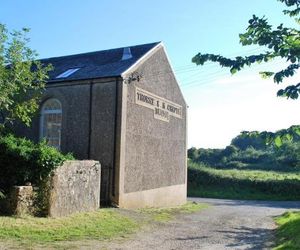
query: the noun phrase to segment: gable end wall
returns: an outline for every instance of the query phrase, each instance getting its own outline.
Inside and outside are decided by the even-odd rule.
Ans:
[[[142,80],[132,82],[123,86],[123,98],[126,99],[126,104],[122,108],[126,123],[124,126],[125,136],[121,146],[125,152],[123,160],[120,163],[120,171],[121,173],[119,206],[124,207],[167,206],[181,204],[186,201],[186,111],[186,105],[165,53],[164,49],[161,45],[143,62],[133,71],[142,76]],[[136,97],[136,87],[182,106],[182,119],[171,116],[169,122],[167,122],[154,118],[154,110],[137,104],[135,99]]]

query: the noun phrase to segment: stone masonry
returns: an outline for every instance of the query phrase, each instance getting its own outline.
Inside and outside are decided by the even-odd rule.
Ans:
[[[90,160],[86,161],[67,161],[60,167],[55,170],[50,182],[51,184],[50,191],[48,216],[52,217],[68,216],[73,213],[93,211],[99,209],[100,205],[100,178],[101,174],[99,162]]]
[[[9,204],[10,209],[12,214],[19,216],[21,216],[27,214],[32,214],[33,212],[33,190],[32,186],[14,186],[11,191],[10,195]]]

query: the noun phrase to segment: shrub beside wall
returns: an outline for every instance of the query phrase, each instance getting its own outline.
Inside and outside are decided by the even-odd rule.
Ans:
[[[45,142],[41,142],[36,144],[29,140],[24,138],[18,138],[10,134],[5,136],[0,137],[0,188],[7,192],[7,189],[15,185],[25,185],[28,181],[34,185],[37,185],[48,176],[56,167],[61,165],[66,160],[70,160],[74,159],[71,154],[64,155],[52,147],[47,146]]]
[[[54,148],[47,146],[45,141],[36,144],[29,140],[24,138],[18,138],[11,134],[0,136],[0,190],[3,190],[4,195],[8,193],[13,186],[22,186],[31,184],[38,189],[38,197],[42,197],[46,191],[45,189],[48,177],[55,168],[63,164],[64,161],[74,159],[71,154],[64,155]],[[41,199],[36,203],[42,207]]]
[[[32,186],[16,186],[12,187],[6,199],[0,201],[0,205],[3,213],[17,215],[15,216],[30,215],[37,215],[55,217],[67,216],[74,213],[94,211],[100,208],[100,186],[101,168],[99,162],[90,160],[86,160],[84,161],[66,161],[63,165],[56,168],[45,183],[43,187],[40,186],[39,189],[34,191]]]

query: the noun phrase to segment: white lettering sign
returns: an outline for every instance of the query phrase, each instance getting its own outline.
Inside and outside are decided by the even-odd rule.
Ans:
[[[158,96],[140,88],[136,87],[135,100],[136,104],[152,109],[154,112],[154,118],[157,119],[167,122],[169,122],[171,116],[181,119],[182,119],[182,106],[179,105],[168,100]]]

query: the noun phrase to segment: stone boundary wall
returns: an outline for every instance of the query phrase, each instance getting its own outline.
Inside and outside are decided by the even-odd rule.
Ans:
[[[51,217],[56,217],[67,216],[73,213],[93,211],[100,208],[100,185],[101,171],[99,162],[90,160],[86,160],[82,161],[67,161],[60,167],[55,170],[50,181],[50,189],[49,206],[48,215]]]
[[[33,200],[34,202],[33,195],[33,187],[31,186],[13,186],[10,191],[6,198],[0,200],[0,212],[1,214],[10,215],[22,216],[23,215],[31,215],[34,213],[33,208]]]
[[[32,214],[33,212],[33,187],[31,186],[14,186],[11,193],[10,205],[12,209],[13,214],[19,215],[19,216],[27,214]]]
[[[100,208],[100,190],[101,168],[99,161],[87,160],[82,161],[67,161],[55,170],[50,179],[50,183],[48,195],[45,199],[48,204],[48,211],[47,215],[51,217],[59,217],[66,216],[78,212],[83,212],[94,211]],[[27,214],[34,215],[35,211],[34,204],[35,203],[34,199],[36,192],[32,186],[14,186],[11,190],[6,199],[0,200],[0,213],[9,214],[20,216]]]

